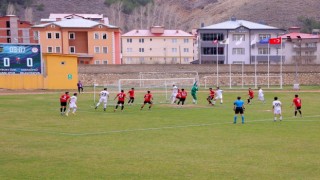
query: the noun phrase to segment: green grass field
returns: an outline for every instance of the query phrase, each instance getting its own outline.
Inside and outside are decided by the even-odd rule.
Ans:
[[[207,93],[204,89],[199,94],[199,105],[192,105],[190,95],[186,106],[181,108],[167,104],[155,104],[151,111],[139,109],[142,98],[142,93],[137,93],[136,104],[132,106],[126,106],[124,112],[113,112],[115,92],[111,94],[107,112],[103,112],[102,107],[95,111],[93,107],[93,97],[92,93],[79,94],[78,99],[78,108],[77,115],[61,116],[59,112],[59,97],[61,92],[51,92],[46,94],[28,95],[0,95],[0,179],[320,179],[320,131],[319,92],[298,92],[303,102],[303,117],[293,118],[293,107],[290,107],[295,91],[269,90],[265,89],[266,105],[255,100],[252,105],[247,105],[245,113],[246,122],[243,126],[238,120],[238,124],[233,124],[233,102],[237,96],[247,97],[247,90],[231,91],[224,91],[224,104],[218,104],[214,107],[208,106],[205,100]],[[272,101],[274,96],[278,96],[283,103],[283,122],[273,122]]]

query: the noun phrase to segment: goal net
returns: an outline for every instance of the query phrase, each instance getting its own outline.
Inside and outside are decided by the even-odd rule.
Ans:
[[[139,79],[159,79],[176,78],[195,78],[198,83],[200,83],[199,80],[199,75],[197,71],[163,71],[161,72],[139,72]]]
[[[180,89],[184,88],[189,93],[191,89],[196,80],[195,78],[167,78],[165,79],[119,79],[118,84],[118,91],[123,90],[127,92],[132,88],[134,88],[136,97],[135,98],[137,102],[142,102],[143,100],[143,95],[147,93],[147,91],[151,91],[152,95],[153,93],[154,98],[153,102],[158,103],[166,103],[170,102],[170,98],[172,93],[172,89],[173,85],[175,85]]]

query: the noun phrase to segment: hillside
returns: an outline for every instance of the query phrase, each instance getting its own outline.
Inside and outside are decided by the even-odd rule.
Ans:
[[[320,0],[310,0],[306,1],[298,0],[215,0],[154,0],[154,5],[149,5],[142,8],[136,8],[130,15],[121,13],[120,20],[118,12],[117,6],[108,7],[104,4],[104,0],[85,1],[79,0],[33,0],[33,18],[36,23],[41,18],[47,18],[50,13],[102,13],[109,17],[111,23],[119,26],[125,31],[135,28],[147,28],[152,25],[164,25],[168,28],[176,28],[189,31],[192,28],[198,28],[202,21],[205,25],[209,25],[227,20],[232,16],[243,19],[255,22],[261,22],[281,28],[287,28],[291,26],[299,26],[297,19],[300,16],[313,17],[317,20],[320,20]],[[41,11],[35,9],[43,3],[43,10]],[[20,17],[23,17],[23,10],[19,10]]]

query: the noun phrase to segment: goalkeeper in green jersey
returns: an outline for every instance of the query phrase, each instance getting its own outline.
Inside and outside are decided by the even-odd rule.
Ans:
[[[197,92],[198,90],[197,81],[196,81],[193,86],[191,90],[191,94],[193,98],[193,104],[197,104]]]

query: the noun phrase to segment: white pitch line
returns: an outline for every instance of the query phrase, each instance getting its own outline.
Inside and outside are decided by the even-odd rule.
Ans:
[[[219,123],[199,124],[181,125],[173,126],[169,126],[150,128],[132,129],[118,130],[114,130],[101,132],[83,133],[72,133],[62,132],[46,131],[36,130],[26,129],[6,128],[0,128],[1,129],[5,130],[20,131],[33,132],[49,134],[63,135],[72,136],[83,136],[94,135],[111,134],[118,133],[133,132],[146,131],[150,131],[168,129],[175,129],[182,128],[195,127],[210,126],[215,125],[232,124],[232,120],[231,122]],[[311,120],[297,119],[300,117],[291,117],[293,118],[289,118],[283,119],[283,122],[320,122],[320,119],[315,120]],[[273,122],[273,118],[271,119],[266,119],[258,120],[246,121],[246,123],[255,122],[264,122],[268,121]],[[320,117],[320,115],[315,115],[311,116],[303,116],[306,118],[315,118]],[[286,120],[290,120],[291,121],[286,121]]]

